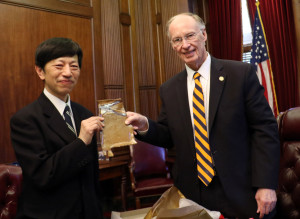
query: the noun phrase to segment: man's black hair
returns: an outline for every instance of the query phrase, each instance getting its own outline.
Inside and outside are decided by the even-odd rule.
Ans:
[[[78,60],[79,66],[81,69],[82,54],[83,56],[82,51],[78,43],[75,42],[68,38],[60,38],[56,37],[58,38],[51,38],[43,42],[37,47],[35,57],[35,65],[43,69],[44,69],[45,65],[50,61],[56,59],[60,57],[72,57],[76,55],[78,56]]]

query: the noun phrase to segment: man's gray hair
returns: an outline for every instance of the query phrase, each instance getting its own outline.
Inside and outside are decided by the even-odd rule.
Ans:
[[[203,20],[198,15],[188,12],[185,13],[181,13],[174,16],[169,19],[166,24],[166,28],[167,36],[168,36],[170,40],[171,38],[169,31],[169,27],[172,22],[178,17],[182,15],[190,16],[190,17],[194,18],[194,20],[198,23],[201,30],[205,29],[205,24]]]

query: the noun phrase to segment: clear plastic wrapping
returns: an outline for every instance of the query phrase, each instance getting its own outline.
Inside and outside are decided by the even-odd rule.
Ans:
[[[104,122],[105,126],[103,130],[100,134],[101,144],[102,150],[107,153],[109,157],[114,156],[110,148],[132,145],[137,143],[135,140],[133,132],[133,127],[130,125],[125,125],[126,116],[126,112],[124,108],[122,100],[120,99],[110,99],[98,100],[98,108],[100,116],[104,117]]]

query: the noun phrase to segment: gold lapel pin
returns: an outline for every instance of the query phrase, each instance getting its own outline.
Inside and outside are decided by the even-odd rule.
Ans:
[[[220,81],[224,81],[224,77],[222,76],[220,76],[219,79]]]

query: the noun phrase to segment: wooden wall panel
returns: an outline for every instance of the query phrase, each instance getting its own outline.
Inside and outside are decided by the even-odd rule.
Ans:
[[[111,89],[106,89],[105,92],[105,97],[108,99],[115,99],[120,98],[124,101],[126,99],[125,97],[125,93],[123,89],[119,89],[109,88]]]
[[[158,115],[159,110],[157,104],[157,98],[156,89],[151,89],[147,88],[149,89],[141,89],[140,92],[140,109],[143,115],[144,115],[151,118],[151,119],[156,120]]]
[[[90,7],[91,5],[91,0],[60,0],[58,1],[64,2],[76,4],[83,6],[85,6]]]
[[[152,21],[151,10],[151,5],[149,1],[135,1],[135,13],[136,27],[137,27],[136,31],[137,39],[137,60],[138,66],[139,86],[155,86],[156,82],[156,78],[154,60],[153,41],[154,35],[153,37],[152,24],[155,21]]]
[[[137,104],[138,98],[139,100],[137,89],[138,78],[136,70],[136,66],[135,62],[136,58],[136,41],[135,24],[136,18],[135,20],[134,13],[133,0],[120,0],[120,20],[121,28],[120,26],[121,33],[122,53],[125,84],[125,95],[126,109],[132,111],[138,111]]]
[[[105,89],[109,89],[108,85],[119,85],[121,89],[123,89],[124,81],[122,62],[122,51],[121,42],[120,25],[119,16],[120,12],[119,7],[119,0],[104,0],[101,2],[102,6],[101,14],[102,30],[102,34],[103,56],[103,71],[105,72],[104,83]]]
[[[155,59],[154,44],[157,36],[153,31],[153,23],[156,23],[153,19],[152,13],[153,9],[150,1],[135,1],[134,8],[135,6],[135,13],[134,15],[136,23],[136,32],[137,54],[137,72],[139,80],[138,89],[139,89],[140,99],[139,103],[140,113],[141,113],[153,119],[157,117],[158,108],[157,97],[156,77],[157,75],[155,63]]]
[[[101,0],[102,39],[103,57],[104,81],[105,99],[117,98],[121,97],[123,101],[126,110],[136,111],[136,106],[135,101],[137,94],[134,86],[136,86],[134,73],[133,60],[132,61],[133,51],[132,23],[132,19],[129,13],[130,11],[130,6],[129,1],[123,0]],[[115,96],[118,94],[123,96]]]
[[[93,17],[93,9],[91,6],[91,1],[89,0],[1,0],[2,3],[31,8],[42,10],[71,15],[90,18]]]
[[[94,112],[95,108],[93,60],[92,26],[91,19],[82,17],[59,14],[42,10],[37,10],[26,7],[18,6],[7,4],[0,4],[0,29],[2,30],[0,36],[0,43],[1,47],[0,54],[0,61],[2,68],[0,72],[0,92],[1,96],[0,101],[1,111],[0,118],[3,124],[0,128],[1,136],[0,142],[1,146],[0,162],[11,162],[15,160],[14,154],[10,140],[10,130],[9,121],[11,116],[17,111],[37,98],[42,91],[43,87],[43,83],[38,77],[34,70],[34,55],[36,47],[43,41],[52,37],[68,37],[79,43],[83,50],[83,60],[80,79],[77,85],[71,95],[72,100],[80,103],[89,109]]]
[[[170,78],[176,74],[180,71],[184,69],[184,64],[176,54],[174,50],[172,48],[166,33],[164,33],[164,40],[165,44],[163,44],[164,48],[165,68],[166,79]],[[179,13],[186,12],[188,12],[188,1],[186,0],[178,0],[177,3],[171,0],[161,0],[162,20],[162,28],[165,32],[166,30],[166,22],[173,16]]]

